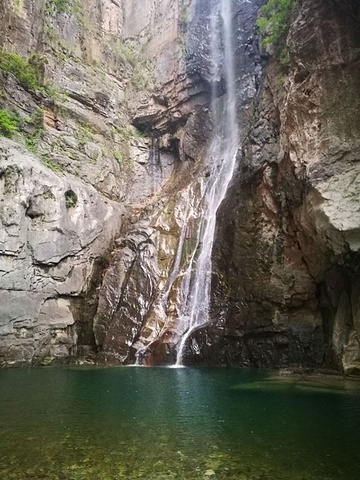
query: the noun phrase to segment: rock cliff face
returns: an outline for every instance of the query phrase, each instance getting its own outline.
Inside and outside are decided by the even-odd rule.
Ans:
[[[166,184],[178,164],[180,139],[173,138],[180,115],[186,116],[205,102],[200,87],[194,87],[196,81],[187,78],[183,62],[184,25],[181,19],[189,7],[186,2],[155,0],[133,2],[101,1],[80,2],[71,0],[62,2],[29,0],[24,2],[7,0],[0,5],[2,30],[0,72],[1,93],[0,110],[17,117],[14,140],[0,138],[0,210],[1,280],[0,361],[9,364],[47,363],[95,354],[100,342],[97,328],[93,327],[102,275],[121,231],[133,230],[131,226]],[[162,128],[155,127],[155,121],[142,123],[144,117],[161,119]],[[35,85],[21,74],[36,71]],[[151,135],[139,131],[132,124],[151,130]]]
[[[78,344],[91,342],[92,334],[88,318],[93,314],[94,288],[99,281],[97,276],[101,270],[101,260],[120,228],[123,209],[120,205],[102,196],[90,185],[85,184],[73,176],[59,176],[43,165],[34,157],[13,142],[3,140],[0,147],[1,161],[0,171],[1,213],[2,228],[0,241],[1,255],[0,268],[1,272],[0,313],[1,352],[7,362],[28,363],[46,358],[68,358],[76,355]]]
[[[178,323],[184,278],[196,246],[201,207],[208,170],[207,155],[212,127],[209,106],[211,89],[218,91],[219,101],[227,92],[223,79],[211,77],[209,25],[212,5],[208,0],[98,0],[65,2],[28,0],[21,2],[6,0],[1,5],[2,49],[30,57],[39,67],[43,88],[29,88],[15,74],[0,68],[0,107],[21,117],[15,141],[0,138],[0,362],[11,364],[27,364],[83,358],[124,363],[139,361],[149,364],[172,363],[181,333]],[[215,246],[211,324],[190,337],[184,363],[325,368],[354,373],[360,370],[359,256],[360,240],[359,196],[360,114],[360,33],[359,8],[354,1],[301,0],[294,7],[287,43],[290,61],[286,73],[270,51],[261,51],[255,22],[263,0],[233,0],[233,17],[237,64],[238,114],[241,133],[236,174],[219,214]]]
[[[217,358],[219,362],[261,366],[295,366],[334,368],[347,372],[359,372],[360,362],[358,317],[359,249],[359,111],[359,7],[352,2],[327,2],[320,0],[305,0],[297,4],[287,42],[290,54],[290,70],[283,86],[278,64],[271,60],[267,65],[255,104],[253,117],[239,158],[240,170],[222,210],[219,220],[219,229],[216,253],[218,274],[215,286],[214,317],[223,318],[217,329],[213,326],[197,336],[202,346],[205,338],[210,346],[203,345],[204,358]]]
[[[161,94],[155,93],[147,96],[147,101],[141,103],[134,118],[134,123],[146,132],[150,132],[154,139],[153,161],[155,171],[160,172],[159,162],[169,148],[179,160],[169,181],[145,206],[140,207],[131,227],[117,243],[117,247],[112,254],[111,266],[106,272],[100,292],[99,308],[94,320],[94,328],[96,343],[100,353],[99,358],[105,361],[134,363],[136,354],[146,364],[165,364],[174,362],[175,348],[180,339],[179,320],[182,298],[181,284],[184,273],[189,267],[196,244],[199,220],[202,214],[201,200],[203,196],[206,174],[206,155],[211,125],[208,106],[210,99],[209,51],[210,47],[209,34],[210,4],[202,0],[194,3],[188,11],[190,16],[187,27],[186,44],[186,59],[182,58],[170,81],[165,84]],[[203,50],[199,56],[199,43]]]

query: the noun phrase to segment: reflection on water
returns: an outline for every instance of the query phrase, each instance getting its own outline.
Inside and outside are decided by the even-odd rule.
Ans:
[[[309,380],[294,377],[279,379],[266,372],[225,369],[113,368],[82,368],[6,369],[0,372],[0,479],[110,479],[202,479],[206,478],[242,480],[358,480],[360,476],[360,393],[357,382],[337,384],[335,389],[327,380]]]

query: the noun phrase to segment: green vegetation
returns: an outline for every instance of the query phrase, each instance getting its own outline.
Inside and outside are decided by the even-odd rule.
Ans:
[[[68,0],[52,0],[52,4],[55,6],[56,10],[60,12],[64,12],[69,11],[69,10],[71,7],[72,2],[71,2]]]
[[[76,193],[71,190],[69,190],[65,192],[65,204],[67,209],[72,208],[73,208],[76,206],[78,199]]]
[[[284,65],[288,63],[288,53],[286,47],[286,37],[290,28],[291,12],[297,0],[268,0],[262,9],[261,14],[256,23],[263,38],[261,42],[261,46],[274,45],[276,52],[276,54],[282,64]]]
[[[46,11],[49,12],[54,11],[62,13],[67,13],[65,12],[72,13],[77,13],[79,9],[81,9],[80,5],[75,1],[73,0],[47,0],[46,5]]]
[[[44,114],[42,109],[38,108],[31,116],[29,119],[11,113],[6,110],[0,110],[0,136],[4,136],[12,139],[14,135],[17,131],[21,133],[25,136],[25,143],[28,150],[36,154],[38,141],[42,137],[44,130],[43,118]]]
[[[182,24],[186,26],[189,22],[190,20],[190,16],[188,11],[183,11],[181,14],[181,20]]]
[[[185,29],[190,20],[191,14],[190,16],[191,4],[189,1],[184,0],[180,0],[179,6],[180,8],[180,17],[182,28]]]
[[[137,90],[143,90],[148,88],[150,82],[150,78],[144,65],[138,64],[133,69],[130,80],[132,86]]]
[[[32,114],[31,118],[27,122],[32,128],[31,133],[26,133],[26,145],[27,149],[33,153],[36,153],[39,140],[41,139],[45,130],[44,125],[44,114],[43,109],[39,108]]]
[[[127,66],[132,67],[130,75],[130,82],[133,87],[137,90],[143,90],[148,88],[151,82],[151,76],[148,70],[146,63],[140,59],[139,52],[133,47],[129,45],[122,43],[116,39],[112,41],[112,47],[115,54],[118,59],[123,65]]]
[[[119,125],[117,126],[113,126],[114,132],[120,135],[121,139],[126,141],[129,140],[134,139],[138,139],[143,138],[143,134],[135,127],[131,125]]]
[[[123,43],[120,43],[117,39],[112,42],[113,51],[114,51],[116,56],[120,61],[122,63],[125,65],[129,64],[130,65],[134,67],[136,64],[138,60],[138,54],[135,49],[130,46]]]
[[[12,138],[14,133],[18,131],[18,125],[20,121],[20,118],[10,113],[6,110],[0,110],[0,136],[4,136],[10,138]]]
[[[20,16],[22,14],[23,6],[23,0],[13,0],[13,2],[12,6],[16,14]]]
[[[120,150],[113,152],[113,155],[117,162],[121,168],[131,168],[133,167],[133,163],[127,156],[123,151],[118,151]]]
[[[53,171],[58,172],[62,172],[63,170],[63,166],[50,160],[47,160],[44,158],[42,163],[47,167]]]
[[[26,137],[26,147],[30,152],[35,153],[36,153],[37,149],[37,142],[35,137],[31,135]]]
[[[84,13],[81,4],[76,0],[46,0],[46,4],[45,11],[50,14],[53,13],[65,13],[72,14],[76,15],[79,26],[87,30],[91,30],[92,26],[85,20]]]
[[[34,54],[27,60],[14,53],[6,52],[0,49],[0,69],[6,72],[12,73],[18,80],[21,85],[25,87],[40,90],[44,90],[44,87],[41,82],[41,67],[44,62],[40,56]]]
[[[77,138],[80,146],[81,145],[82,146],[89,141],[91,141],[93,138],[94,131],[92,126],[89,124],[83,121],[78,121],[78,131]]]
[[[52,52],[59,60],[67,61],[70,55],[74,60],[78,60],[75,50],[71,46],[71,45],[63,41],[57,34],[55,30],[52,26],[44,26],[43,32],[46,37],[47,41],[51,43],[54,48]]]
[[[112,151],[112,155],[115,159],[121,168],[125,168],[129,169],[133,167],[133,163],[130,158],[129,149],[129,141],[134,140],[138,140],[144,137],[141,132],[137,130],[135,126],[129,125],[119,125],[117,126],[113,126],[113,134],[121,138],[114,138],[120,145],[121,150]],[[108,152],[103,152],[104,156],[110,156]]]
[[[280,89],[282,89],[284,87],[286,80],[286,78],[281,72],[277,77],[276,79],[275,86]]]
[[[124,161],[125,156],[123,152],[121,151],[115,151],[113,154],[115,159],[116,159],[119,165],[122,165]]]
[[[5,51],[0,48],[0,70],[11,73],[16,77],[18,81],[24,88],[42,91],[46,93],[50,97],[54,99],[62,97],[61,91],[49,83],[43,81],[43,76],[42,71],[46,61],[45,57],[42,56],[37,53],[30,55],[28,59],[26,59],[17,54]]]

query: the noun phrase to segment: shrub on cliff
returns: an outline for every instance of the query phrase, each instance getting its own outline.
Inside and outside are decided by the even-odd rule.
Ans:
[[[12,73],[24,87],[35,89],[42,89],[41,80],[41,73],[38,58],[34,56],[27,60],[16,54],[4,51],[0,49],[0,69],[6,72]]]
[[[52,2],[57,10],[60,12],[66,12],[70,10],[71,2],[70,2],[67,0],[53,0]]]
[[[59,13],[80,14],[82,13],[82,8],[80,4],[77,0],[46,0],[45,7],[45,11],[48,13],[55,12]]]
[[[12,138],[13,134],[17,131],[18,131],[18,124],[20,120],[18,117],[12,114],[5,110],[0,110],[0,136],[4,136],[10,138]]]
[[[293,7],[297,0],[268,0],[262,9],[261,14],[256,23],[263,38],[262,37],[261,46],[274,45],[279,50],[285,46],[286,37],[290,27],[291,13]]]

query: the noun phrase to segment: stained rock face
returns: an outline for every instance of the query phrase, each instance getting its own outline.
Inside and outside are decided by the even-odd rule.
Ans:
[[[77,310],[85,307],[93,278],[97,272],[97,262],[106,252],[120,228],[123,211],[121,206],[103,197],[91,185],[86,185],[71,175],[59,176],[38,162],[34,156],[12,141],[3,139],[0,148],[0,218],[1,222],[0,261],[0,299],[1,311],[0,334],[0,358],[10,363],[28,363],[48,357],[67,359],[75,355],[81,326],[75,324],[79,314]]]
[[[128,359],[130,348],[140,332],[151,304],[156,294],[157,266],[153,261],[156,253],[152,230],[148,228],[139,228],[127,235],[126,239],[118,241],[119,247],[114,253],[111,264],[105,275],[100,294],[100,300],[96,316],[94,320],[94,332],[97,345],[103,353],[104,359],[123,363]]]
[[[99,353],[99,358],[122,362],[129,357],[125,343],[136,338],[155,295],[157,276],[157,240],[150,235],[152,228],[147,216],[156,217],[169,199],[186,186],[195,170],[193,160],[202,147],[201,128],[202,107],[208,99],[206,84],[189,78],[184,61],[185,25],[181,19],[191,7],[191,2],[152,0],[136,3],[92,0],[62,7],[29,2],[19,4],[6,0],[0,6],[2,25],[6,34],[0,40],[0,48],[37,61],[40,66],[39,84],[50,85],[44,89],[29,88],[14,74],[0,70],[1,97],[0,108],[16,114],[21,119],[20,130],[14,139],[17,143],[1,138],[0,183],[2,189],[0,243],[1,303],[0,362],[10,364],[29,364],[52,360],[66,361]],[[189,118],[195,109],[199,109],[198,119]],[[34,155],[21,148],[21,144],[30,148]],[[138,125],[146,134],[139,132],[132,124]],[[182,129],[188,120],[189,132]],[[144,231],[150,240],[143,242]],[[167,251],[169,263],[173,251]],[[98,296],[103,277],[99,306]],[[101,297],[108,294],[108,303]]]
[[[171,0],[145,1],[138,0],[134,2],[129,0],[126,5],[128,6],[129,26],[125,30],[126,35],[138,35],[140,43],[144,45],[143,53],[147,59],[155,64],[155,74],[158,81],[162,83],[162,88],[153,92],[144,93],[135,107],[132,120],[141,130],[153,132],[157,136],[171,132],[182,144],[181,127],[185,126],[189,118],[198,112],[209,103],[211,94],[209,56],[210,43],[208,25],[210,6],[209,2],[189,0],[181,2]],[[134,16],[136,16],[136,21],[130,21]],[[157,30],[157,37],[152,33]]]
[[[184,96],[170,97],[167,106],[163,105],[164,116],[154,111],[151,102],[149,115],[142,117],[148,128],[160,132],[163,127],[171,130],[177,128],[174,138],[179,138],[179,154],[184,163],[176,169],[161,198],[146,209],[140,216],[142,221],[124,242],[112,261],[113,267],[105,278],[101,292],[98,314],[101,336],[105,333],[105,341],[101,340],[104,352],[108,358],[116,358],[116,351],[122,352],[119,361],[134,362],[136,353],[137,360],[145,365],[175,363],[177,347],[186,328],[183,305],[192,280],[191,276],[200,248],[200,219],[204,215],[202,199],[204,195],[209,167],[209,152],[212,130],[211,115],[208,106],[195,108],[193,103],[199,100],[199,95],[189,96],[189,90],[184,90]],[[257,2],[238,2],[233,10],[236,18],[233,40],[237,48],[238,57],[242,59],[238,67],[239,104],[244,114],[243,124],[247,123],[261,72],[261,60],[257,50],[254,34],[254,25],[258,6]],[[193,19],[188,28],[186,72],[190,79],[199,78],[210,102],[210,89],[215,89],[220,97],[226,95],[223,78],[211,78],[211,60],[210,15],[212,8],[208,1],[198,0],[193,5]],[[129,242],[133,245],[133,236],[141,234],[146,214],[145,225],[151,229],[151,254],[146,246],[146,258],[139,254],[137,246],[128,251]],[[176,125],[170,118],[175,104],[181,124]],[[116,284],[116,271],[121,272],[121,281]],[[192,105],[193,111],[190,116],[185,109]],[[151,292],[144,302],[143,296],[146,291]],[[129,264],[127,270],[123,268],[126,260]],[[172,85],[176,92],[176,82]],[[140,122],[140,117],[136,117],[136,122]],[[210,364],[215,359],[208,358]],[[133,260],[136,268],[131,267]]]
[[[279,73],[274,63],[270,63],[259,94],[252,123],[239,160],[242,166],[237,180],[222,209],[216,253],[218,273],[214,287],[217,291],[213,316],[222,318],[221,322],[195,337],[204,351],[204,358],[216,358],[218,362],[263,366],[297,366],[334,368],[351,373],[359,371],[360,350],[356,324],[356,286],[358,282],[359,182],[359,92],[357,79],[359,75],[359,32],[355,18],[339,2],[303,1],[295,13],[288,40],[291,63],[289,78],[282,90],[276,87]]]
[[[196,224],[202,213],[198,206],[202,191],[201,182],[197,179],[181,191],[161,201],[150,210],[148,219],[139,221],[124,238],[116,239],[117,247],[114,251],[100,290],[99,304],[94,323],[95,338],[101,352],[98,359],[123,363],[133,363],[137,360],[142,363],[151,364],[168,364],[174,362],[176,352],[175,348],[181,337],[182,332],[179,320],[182,302],[182,292],[181,285],[196,243]]]

